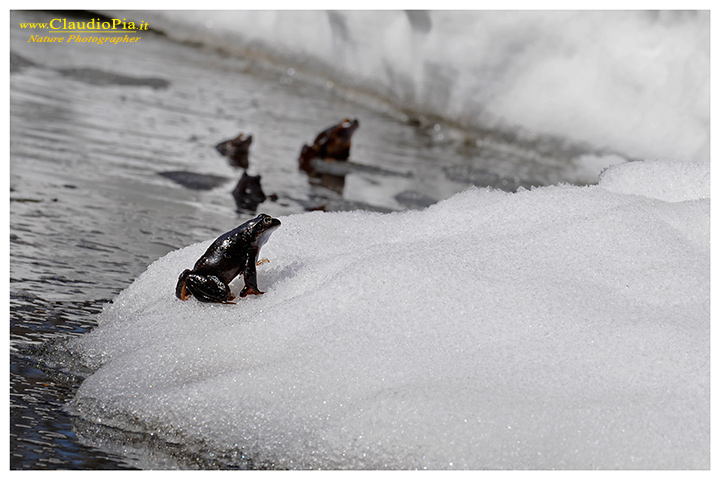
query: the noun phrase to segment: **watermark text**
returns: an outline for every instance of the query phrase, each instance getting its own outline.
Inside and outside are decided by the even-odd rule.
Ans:
[[[32,33],[27,41],[33,43],[92,43],[100,45],[105,44],[135,43],[141,39],[137,34],[148,30],[148,21],[129,21],[125,18],[121,19],[117,18],[107,19],[94,18],[86,21],[69,20],[65,18],[55,18],[46,23],[30,22],[20,22],[20,28],[26,30],[40,31],[44,33]]]

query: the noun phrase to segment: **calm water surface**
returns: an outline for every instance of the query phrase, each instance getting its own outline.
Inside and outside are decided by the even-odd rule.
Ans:
[[[514,190],[519,186],[544,185],[562,181],[565,158],[577,152],[528,150],[527,146],[494,143],[423,119],[412,119],[389,109],[370,108],[351,94],[304,81],[293,70],[225,55],[215,50],[170,42],[166,37],[147,31],[135,45],[45,44],[28,42],[30,31],[18,29],[21,21],[48,21],[57,15],[41,12],[11,12],[10,139],[10,297],[11,329],[10,457],[12,469],[237,468],[248,466],[234,461],[184,456],[181,446],[155,446],[140,434],[105,430],[66,416],[63,409],[84,376],[46,354],[52,344],[68,336],[84,334],[94,327],[96,314],[155,260],[173,250],[217,236],[256,215],[253,211],[239,211],[230,193],[240,176],[212,146],[241,132],[253,134],[249,173],[261,176],[264,193],[278,196],[259,205],[257,210],[277,217],[321,208],[328,211],[361,208],[382,211],[422,208],[476,184]],[[360,127],[354,136],[351,160],[356,167],[331,189],[312,182],[296,167],[301,144],[311,142],[319,131],[347,117],[360,119]]]

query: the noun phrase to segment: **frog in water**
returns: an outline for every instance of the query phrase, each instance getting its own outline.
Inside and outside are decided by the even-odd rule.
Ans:
[[[227,157],[230,165],[234,167],[246,169],[249,167],[249,149],[253,139],[252,134],[245,137],[243,133],[240,133],[236,138],[218,143],[215,147],[218,152],[223,156]]]
[[[358,119],[350,120],[346,118],[339,124],[330,127],[318,134],[312,146],[304,145],[299,158],[299,168],[306,171],[312,171],[311,161],[315,158],[347,161],[349,157],[351,144],[351,138],[354,132],[359,126]]]
[[[265,214],[261,214],[217,238],[195,264],[192,270],[186,269],[180,274],[176,288],[176,296],[183,301],[192,295],[202,302],[230,303],[234,298],[228,284],[237,276],[243,274],[245,285],[239,295],[243,297],[249,294],[259,295],[265,293],[260,291],[257,285],[256,265],[260,249],[267,241],[272,232],[281,225],[281,221]]]

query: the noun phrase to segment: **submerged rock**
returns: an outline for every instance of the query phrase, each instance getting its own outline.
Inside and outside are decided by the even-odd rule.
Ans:
[[[226,177],[210,174],[203,174],[186,171],[166,171],[164,172],[158,172],[158,175],[165,177],[186,188],[193,190],[210,190],[219,186],[230,180]]]

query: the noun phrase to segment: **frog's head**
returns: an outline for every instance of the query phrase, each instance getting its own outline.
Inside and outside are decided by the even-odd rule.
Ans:
[[[249,225],[252,237],[251,244],[256,247],[260,247],[266,243],[271,233],[277,229],[281,224],[281,221],[266,214],[259,214],[256,218],[252,220],[250,225]]]
[[[356,119],[351,120],[346,117],[340,125],[340,127],[337,132],[339,136],[346,139],[350,139],[354,132],[359,126],[359,121]]]
[[[248,151],[253,139],[252,135],[245,136],[241,132],[235,139],[231,140],[231,144],[236,148],[243,151]]]
[[[253,139],[251,134],[246,137],[241,132],[237,137],[218,143],[215,147],[218,152],[222,155],[231,157],[239,153],[249,153],[249,148]]]

